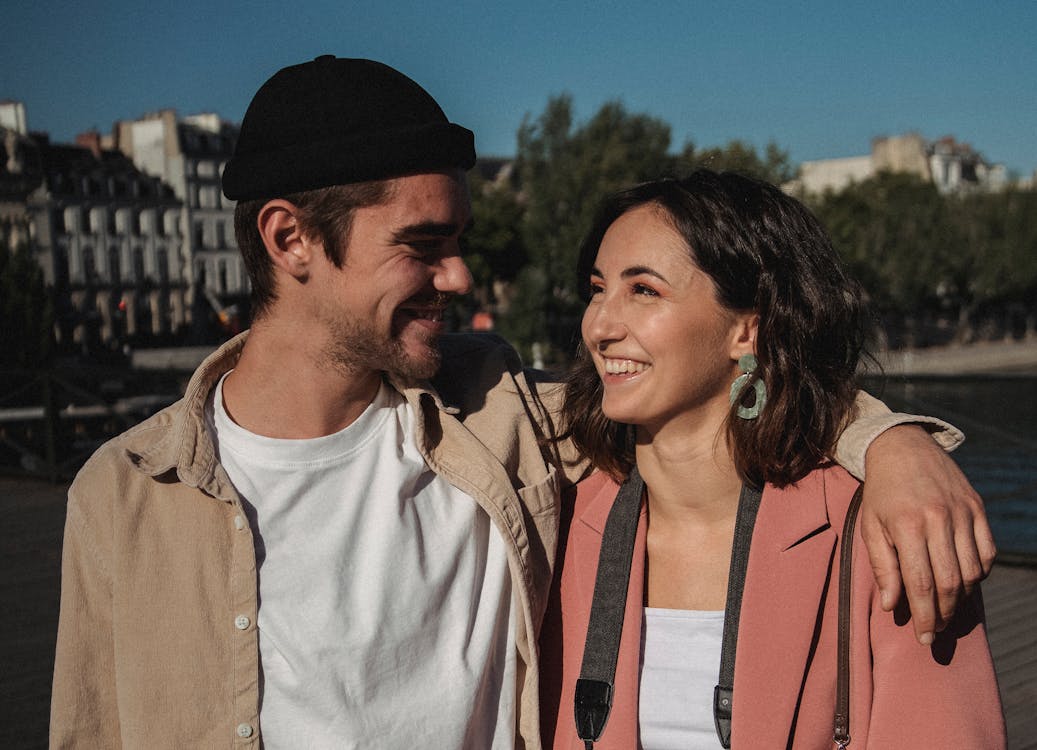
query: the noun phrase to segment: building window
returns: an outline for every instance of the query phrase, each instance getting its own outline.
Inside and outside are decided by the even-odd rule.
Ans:
[[[113,245],[109,248],[108,255],[108,268],[110,283],[115,284],[119,284],[122,278],[121,269],[121,261],[119,248]]]
[[[92,246],[87,245],[82,248],[83,280],[89,287],[96,283],[97,279],[96,263],[95,258],[94,251]]]
[[[168,253],[166,249],[162,248],[157,251],[156,257],[158,277],[159,283],[164,286],[168,284],[169,280],[169,270]]]
[[[194,223],[193,232],[193,241],[195,249],[200,249],[205,247],[204,238],[204,226],[202,222],[199,221]]]
[[[133,278],[135,283],[140,284],[144,282],[145,278],[145,271],[143,250],[139,247],[135,247],[132,252],[133,272]]]
[[[225,227],[224,222],[217,220],[215,224],[216,234],[216,246],[221,249],[226,247]]]
[[[165,222],[168,236],[176,236],[179,232],[179,212],[175,210],[170,210],[165,212]]]
[[[67,289],[69,285],[70,273],[68,248],[63,244],[59,244],[54,246],[54,258],[53,258],[55,278],[55,286],[60,289]]]
[[[200,207],[211,209],[220,207],[219,192],[218,188],[214,186],[205,186],[200,188],[199,198],[200,200]]]

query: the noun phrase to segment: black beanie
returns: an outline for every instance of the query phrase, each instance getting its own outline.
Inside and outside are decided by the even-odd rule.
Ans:
[[[233,157],[226,165],[222,180],[225,197],[235,201],[276,197],[328,186],[389,178],[447,168],[470,169],[475,163],[474,136],[470,130],[449,122],[436,101],[414,81],[385,64],[365,59],[345,59],[327,55],[309,62],[281,69],[258,90],[245,115]]]

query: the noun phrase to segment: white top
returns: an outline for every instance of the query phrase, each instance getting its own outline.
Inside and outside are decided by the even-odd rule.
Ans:
[[[721,746],[716,732],[713,711],[714,689],[718,681],[725,611],[692,611],[644,607],[643,621],[639,708],[639,731],[642,750],[719,750]]]
[[[415,416],[405,399],[387,384],[356,421],[338,433],[314,439],[275,439],[252,434],[231,421],[222,403],[222,379],[214,390],[209,416],[220,460],[244,502],[254,536],[259,574],[258,626],[261,663],[261,730],[266,750],[286,748],[416,748],[511,748],[514,743],[516,677],[514,612],[505,544],[486,513],[468,496],[429,470],[416,447],[412,427]]]

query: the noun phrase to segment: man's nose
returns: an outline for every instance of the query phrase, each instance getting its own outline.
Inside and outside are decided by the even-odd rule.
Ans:
[[[471,291],[473,283],[472,274],[460,255],[450,255],[441,260],[434,282],[435,288],[439,291],[457,294],[466,294]]]

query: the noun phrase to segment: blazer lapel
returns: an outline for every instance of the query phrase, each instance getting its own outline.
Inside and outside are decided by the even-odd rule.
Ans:
[[[786,747],[808,662],[837,539],[836,533],[831,529],[825,504],[823,472],[815,472],[796,485],[781,490],[768,486],[762,498],[751,547],[737,643],[733,714],[732,746],[742,746],[741,737],[751,738],[754,747]]]

